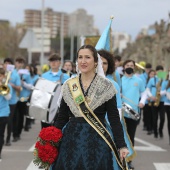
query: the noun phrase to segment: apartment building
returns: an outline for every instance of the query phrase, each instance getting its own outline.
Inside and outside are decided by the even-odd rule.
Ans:
[[[50,8],[46,8],[44,12],[44,27],[50,29],[50,32],[51,38],[55,38],[57,34],[59,34],[61,27],[61,21],[63,24],[63,34],[64,36],[68,35],[68,20],[69,18],[67,13],[63,12],[58,12],[52,11],[54,10]],[[25,23],[26,27],[31,28],[40,28],[41,26],[41,10],[36,10],[28,9],[26,10],[25,11]]]

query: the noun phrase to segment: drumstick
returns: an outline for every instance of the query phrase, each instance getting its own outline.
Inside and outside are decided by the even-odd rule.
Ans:
[[[122,95],[122,98],[126,99],[128,101],[133,104],[133,105],[138,107],[138,105],[133,102],[133,101],[128,98],[126,98],[126,97]]]

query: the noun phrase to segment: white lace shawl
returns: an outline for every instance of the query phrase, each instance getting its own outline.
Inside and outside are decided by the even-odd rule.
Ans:
[[[114,86],[108,79],[104,78],[101,76],[97,75],[93,81],[90,87],[88,94],[88,98],[90,98],[90,102],[88,104],[90,108],[94,111],[96,108],[100,106],[104,103],[110,99],[116,94],[116,90]],[[76,117],[82,117],[81,114],[80,114],[76,104],[74,102],[68,85],[67,80],[62,87],[62,95],[64,100],[67,104],[69,107],[71,111],[75,116]]]

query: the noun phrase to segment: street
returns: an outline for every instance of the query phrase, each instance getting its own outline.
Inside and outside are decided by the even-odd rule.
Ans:
[[[153,136],[154,135],[149,135],[145,134],[148,132],[142,130],[143,128],[143,122],[141,121],[137,129],[136,137],[135,142],[135,147],[137,154],[133,161],[133,165],[135,166],[135,170],[169,170],[170,168],[170,148],[167,129],[167,122],[165,122],[164,131],[164,138],[155,140]],[[34,125],[32,125],[32,129],[28,132],[23,131],[22,135],[21,136],[21,140],[17,142],[12,142],[12,146],[4,146],[2,153],[2,162],[0,162],[0,170],[38,170],[38,167],[34,165],[32,161],[33,157],[33,153],[34,145],[36,141],[36,137],[37,137],[40,130],[40,122],[36,120]]]

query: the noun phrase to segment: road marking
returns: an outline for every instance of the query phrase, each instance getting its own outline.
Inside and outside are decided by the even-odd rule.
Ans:
[[[136,141],[143,144],[143,145],[147,145],[145,146],[137,146],[133,147],[136,149],[134,150],[143,151],[165,151],[167,150],[160,148],[162,147],[157,146],[145,141],[138,138],[135,138],[135,142]]]
[[[35,144],[33,145],[32,146],[29,150],[29,152],[33,152],[35,147]]]
[[[170,163],[153,163],[156,169],[157,170],[170,170]]]
[[[8,149],[3,149],[4,152],[28,152],[28,150],[18,150],[10,149],[12,150]]]

